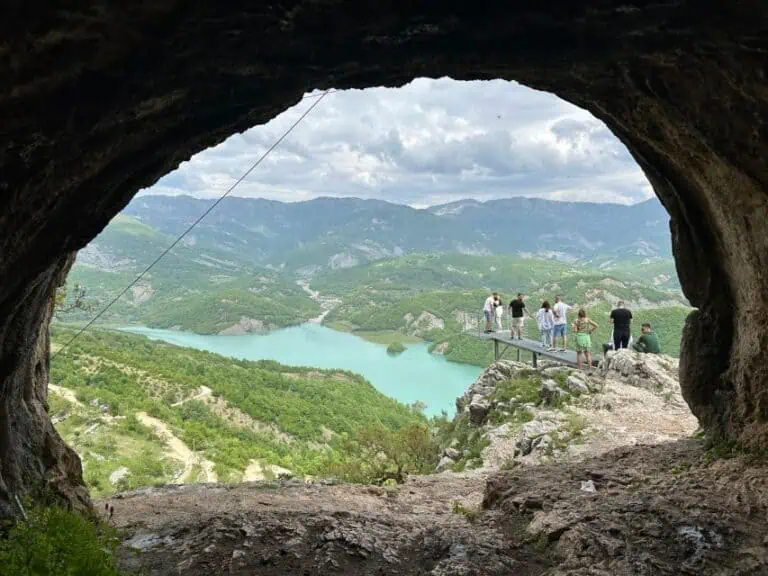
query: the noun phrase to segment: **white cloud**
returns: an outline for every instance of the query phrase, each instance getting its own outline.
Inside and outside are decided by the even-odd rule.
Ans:
[[[459,82],[448,79],[418,79],[401,88],[340,91],[329,94],[238,188],[233,194],[289,201],[304,200],[319,196],[354,196],[424,206],[465,198],[486,199],[514,196],[532,196],[560,200],[632,203],[647,199],[654,193],[644,175],[624,147],[601,122],[588,113],[550,94],[505,81]],[[264,125],[233,136],[220,145],[197,154],[143,193],[188,194],[200,197],[219,196],[247,170],[318,97],[314,94]]]

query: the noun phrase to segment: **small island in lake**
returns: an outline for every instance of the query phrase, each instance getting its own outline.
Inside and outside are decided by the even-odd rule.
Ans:
[[[405,346],[399,341],[391,342],[387,348],[387,353],[394,356],[398,355],[402,353],[406,350]]]

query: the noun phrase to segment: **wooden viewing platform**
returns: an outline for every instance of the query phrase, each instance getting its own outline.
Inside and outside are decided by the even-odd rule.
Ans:
[[[527,338],[519,339],[512,339],[508,331],[501,331],[488,333],[478,332],[471,332],[471,335],[482,340],[492,340],[494,343],[494,352],[495,360],[501,359],[509,347],[513,347],[517,349],[517,360],[520,361],[520,351],[524,350],[532,353],[532,363],[533,367],[537,367],[537,360],[538,356],[549,358],[561,363],[575,367],[577,366],[576,352],[572,350],[568,350],[564,352],[549,351],[541,345],[539,341],[532,340]],[[504,344],[504,348],[500,350],[500,344]]]

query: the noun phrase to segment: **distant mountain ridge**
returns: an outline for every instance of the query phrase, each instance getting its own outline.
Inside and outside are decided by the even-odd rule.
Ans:
[[[667,213],[656,198],[631,206],[626,205],[552,201],[520,197],[482,202],[467,200],[421,209],[375,200],[325,197],[298,203],[284,203],[272,200],[231,197],[225,200],[185,238],[184,245],[236,256],[236,260],[256,265],[312,273],[322,269],[344,268],[383,258],[418,252],[481,254],[509,254],[550,258],[571,262],[616,258],[626,259],[668,258],[671,254]],[[145,195],[134,199],[123,212],[163,234],[175,236],[181,233],[212,204],[214,200],[180,196]]]

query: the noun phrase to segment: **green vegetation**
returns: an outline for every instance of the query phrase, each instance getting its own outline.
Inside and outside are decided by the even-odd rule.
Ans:
[[[435,430],[436,442],[441,450],[453,445],[459,447],[462,452],[462,456],[453,466],[452,470],[458,472],[482,465],[482,451],[491,443],[484,435],[483,430],[471,425],[468,414],[464,413],[456,415],[453,419],[448,419],[444,412],[441,417],[433,418],[432,425]]]
[[[379,424],[362,428],[354,435],[343,442],[342,451],[346,456],[343,460],[330,462],[326,470],[326,474],[348,482],[382,484],[389,480],[402,484],[410,474],[425,474],[433,472],[439,460],[439,447],[433,438],[429,429],[425,424],[413,424],[394,431]]]
[[[276,272],[243,260],[240,255],[209,248],[202,249],[192,244],[177,246],[135,286],[117,302],[100,321],[107,324],[140,324],[156,328],[177,328],[205,334],[217,333],[236,324],[243,318],[253,319],[262,323],[265,329],[285,327],[301,323],[321,313],[320,307],[295,283]],[[118,215],[89,248],[96,256],[87,252],[79,257],[68,278],[69,285],[87,288],[87,307],[74,305],[80,302],[77,291],[59,295],[62,303],[57,312],[59,319],[68,322],[81,322],[89,319],[95,309],[101,308],[126,286],[173,241],[173,237],[162,234],[153,228],[130,217]]]
[[[492,400],[498,402],[507,403],[513,401],[520,404],[531,403],[537,403],[539,399],[539,392],[541,388],[541,380],[537,373],[532,371],[531,374],[520,373],[518,377],[498,384],[492,396]]]
[[[474,523],[478,518],[479,514],[477,510],[473,510],[465,506],[459,501],[453,501],[451,509],[452,513],[464,516],[470,523]]]
[[[488,286],[502,290],[502,301],[506,304],[519,289],[527,294],[528,310],[533,316],[544,298],[553,300],[555,294],[562,294],[565,301],[575,306],[568,319],[573,320],[579,306],[583,306],[600,327],[593,337],[593,352],[602,353],[602,343],[609,341],[611,330],[607,315],[618,299],[641,303],[644,307],[634,309],[636,333],[642,322],[650,322],[657,334],[664,353],[677,357],[682,327],[690,310],[678,293],[661,290],[628,274],[613,275],[586,268],[547,261],[518,258],[510,256],[422,255],[417,254],[327,273],[311,281],[313,289],[342,298],[343,302],[326,317],[327,326],[361,335],[382,333],[420,338],[430,342],[430,351],[439,350],[448,360],[478,365],[487,365],[494,360],[492,348],[487,342],[479,341],[464,334],[467,329],[476,329],[480,320],[480,310],[489,290],[477,287]],[[525,333],[529,338],[539,339],[534,319],[526,319]],[[521,360],[530,361],[530,354],[523,353]]]
[[[405,346],[399,341],[395,341],[390,344],[387,348],[387,353],[391,355],[398,355],[402,353],[406,350]]]
[[[8,532],[4,539],[0,534],[0,564],[3,576],[117,576],[118,572],[114,566],[113,555],[118,543],[115,531],[102,524],[95,524],[77,513],[57,507],[38,507],[27,510],[28,519],[18,521]]]
[[[287,468],[297,475],[321,473],[346,459],[347,440],[370,424],[394,432],[411,425],[423,425],[427,422],[417,406],[409,407],[383,395],[360,376],[342,371],[327,371],[284,366],[272,361],[248,362],[152,341],[143,337],[101,330],[83,334],[70,348],[56,356],[51,366],[51,383],[74,393],[77,404],[51,394],[49,409],[61,434],[84,457],[86,481],[96,495],[168,481],[183,472],[183,462],[166,456],[164,441],[136,417],[141,412],[161,421],[201,459],[213,461],[219,481],[239,481],[251,460]],[[59,328],[53,330],[54,345],[67,337],[70,330]],[[123,467],[130,473],[114,483],[108,477]],[[196,399],[205,386],[211,390],[210,396]]]

